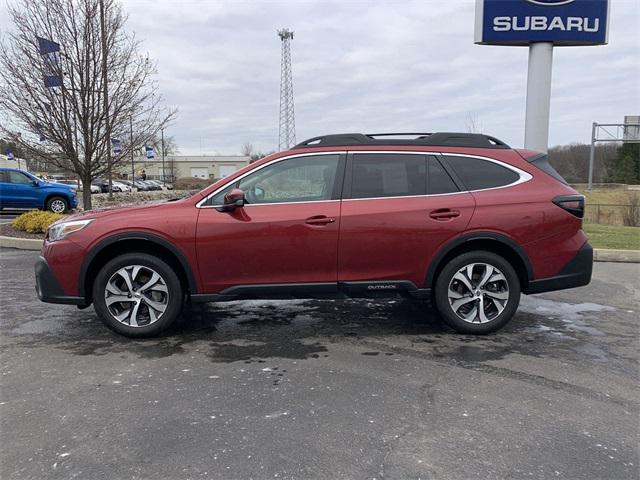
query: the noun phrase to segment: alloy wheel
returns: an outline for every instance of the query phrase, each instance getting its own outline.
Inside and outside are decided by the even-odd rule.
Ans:
[[[105,302],[110,314],[119,322],[130,327],[145,327],[154,323],[160,319],[167,308],[169,300],[168,288],[164,279],[154,270],[148,266],[138,265],[130,265],[117,270],[109,279],[105,288]]]
[[[448,299],[452,310],[462,320],[469,323],[487,323],[499,316],[505,308],[509,298],[509,284],[504,274],[497,268],[487,263],[471,263],[459,269],[451,279],[448,286]]]
[[[65,211],[66,207],[64,201],[59,199],[56,199],[51,202],[50,207],[51,211],[55,213],[62,213]]]

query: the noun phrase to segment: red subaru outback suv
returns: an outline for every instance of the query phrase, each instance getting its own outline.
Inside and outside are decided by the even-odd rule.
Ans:
[[[512,149],[496,138],[479,134],[435,133],[379,135],[346,134],[318,137],[255,162],[186,199],[114,209],[85,211],[51,225],[36,267],[36,290],[41,301],[89,306],[92,302],[98,315],[109,328],[131,337],[155,335],[173,323],[186,302],[207,302],[247,298],[342,297],[401,295],[432,300],[444,321],[459,332],[478,334],[490,333],[506,324],[517,310],[521,293],[529,294],[587,285],[591,280],[592,250],[581,228],[585,198],[569,187],[539,152]]]

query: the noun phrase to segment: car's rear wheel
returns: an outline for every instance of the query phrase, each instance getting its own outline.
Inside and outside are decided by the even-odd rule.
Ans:
[[[51,197],[47,202],[46,208],[50,211],[61,214],[66,212],[69,210],[69,206],[68,202],[65,198],[61,197]]]
[[[179,278],[172,268],[162,259],[148,254],[136,253],[123,255],[115,258],[104,265],[97,275],[93,288],[93,299],[95,310],[105,325],[118,333],[131,337],[146,337],[156,335],[170,326],[176,319],[180,313],[183,301],[183,292]]]
[[[445,322],[459,333],[484,334],[492,332],[504,326],[516,312],[520,299],[520,282],[514,268],[502,257],[493,253],[484,251],[475,251],[462,254],[452,259],[443,269],[437,278],[435,290],[435,302],[438,310]]]

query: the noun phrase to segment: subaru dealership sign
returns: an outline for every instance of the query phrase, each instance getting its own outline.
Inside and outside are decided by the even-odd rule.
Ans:
[[[475,44],[526,46],[536,42],[547,42],[559,46],[592,45],[607,44],[608,38],[609,0],[476,0]]]

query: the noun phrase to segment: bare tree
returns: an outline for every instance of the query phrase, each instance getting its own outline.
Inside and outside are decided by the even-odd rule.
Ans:
[[[555,146],[548,149],[548,155],[549,161],[556,170],[570,183],[579,183],[587,181],[590,149],[590,145],[586,144],[573,143],[573,144]],[[612,143],[606,144],[597,144],[595,148],[594,171],[594,182],[604,182],[609,181],[618,149],[618,146]]]
[[[252,156],[254,152],[253,145],[249,142],[245,142],[242,146],[241,150],[241,154],[244,156],[250,157]]]
[[[476,114],[472,112],[468,112],[465,121],[465,125],[467,133],[483,133],[483,125],[479,120]]]
[[[111,148],[111,139],[107,137],[105,125],[108,111],[111,127],[111,137],[122,141],[122,153],[113,159],[113,168],[128,160],[132,149],[139,148],[147,139],[156,137],[160,129],[174,117],[176,110],[168,111],[162,107],[162,98],[152,77],[157,72],[155,63],[139,53],[141,44],[133,34],[125,31],[126,16],[117,0],[105,0],[108,103],[106,111],[104,107],[99,0],[49,0],[45,1],[19,0],[8,8],[14,29],[0,42],[0,69],[7,73],[0,78],[0,132],[36,159],[77,174],[85,185],[89,185],[92,179],[105,174],[109,167],[105,161],[107,149]],[[39,51],[37,37],[46,38],[61,44],[59,63],[46,65]],[[46,70],[53,66],[63,78],[61,87],[47,88],[43,80]],[[84,208],[91,208],[90,188],[83,188]],[[130,118],[133,124],[133,138],[130,140]]]

